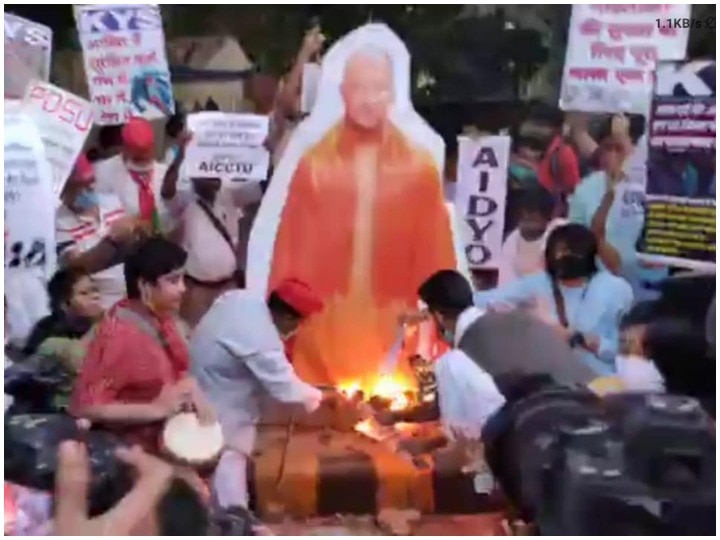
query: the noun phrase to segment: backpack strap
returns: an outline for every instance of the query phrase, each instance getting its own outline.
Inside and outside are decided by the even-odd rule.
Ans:
[[[144,333],[164,349],[167,349],[167,343],[158,330],[146,319],[141,315],[130,309],[120,307],[116,311],[116,315],[119,319],[133,323]],[[186,342],[188,334],[179,323],[178,321],[175,321],[179,333]]]
[[[208,218],[211,223],[217,231],[229,245],[232,252],[235,253],[235,247],[230,235],[226,227],[207,204],[203,201],[198,199],[196,202],[198,205]]]

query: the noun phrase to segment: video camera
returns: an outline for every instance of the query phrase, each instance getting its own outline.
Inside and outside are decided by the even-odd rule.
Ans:
[[[676,396],[620,394],[600,399],[589,392],[550,385],[536,388],[510,398],[504,407],[488,422],[483,433],[488,465],[510,501],[525,521],[534,523],[542,535],[707,535],[715,532],[715,439],[711,420],[694,399]]]

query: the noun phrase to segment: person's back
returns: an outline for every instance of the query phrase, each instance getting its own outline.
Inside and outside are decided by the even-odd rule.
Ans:
[[[459,344],[460,348],[495,379],[502,393],[504,391],[502,382],[503,376],[513,374],[548,374],[558,383],[586,385],[596,377],[595,373],[576,356],[568,344],[552,327],[528,314],[517,311],[506,313],[499,313],[491,311],[480,317],[468,328]]]
[[[283,346],[277,333],[267,331],[274,328],[269,311],[263,298],[248,291],[236,289],[225,293],[219,297],[195,328],[190,345],[191,371],[215,408],[222,424],[240,427],[254,425],[259,415],[259,398],[265,391],[248,366],[241,358],[254,356],[261,351],[276,349],[282,353]]]

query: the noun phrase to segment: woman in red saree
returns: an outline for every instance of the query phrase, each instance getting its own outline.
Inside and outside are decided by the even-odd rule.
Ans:
[[[146,451],[157,452],[162,422],[185,406],[194,407],[202,419],[212,418],[212,412],[193,379],[188,377],[189,357],[186,341],[176,316],[184,290],[183,271],[186,255],[183,249],[163,238],[150,238],[127,258],[124,269],[128,296],[112,308],[96,328],[73,391],[70,410],[75,416],[87,419],[117,433],[128,442],[141,445]]]

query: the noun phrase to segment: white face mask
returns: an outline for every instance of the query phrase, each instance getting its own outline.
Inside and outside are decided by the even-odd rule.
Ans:
[[[628,391],[637,392],[665,392],[665,384],[663,376],[658,370],[653,362],[642,357],[630,355],[618,355],[616,359],[616,365],[619,378],[622,380]]]
[[[129,160],[125,162],[127,170],[133,172],[144,173],[152,171],[153,167],[153,162],[143,163],[139,163]]]

